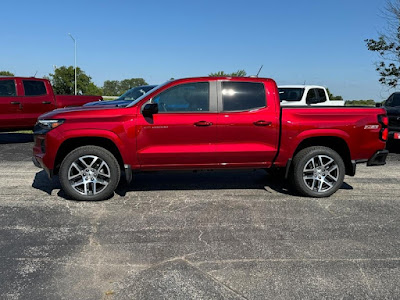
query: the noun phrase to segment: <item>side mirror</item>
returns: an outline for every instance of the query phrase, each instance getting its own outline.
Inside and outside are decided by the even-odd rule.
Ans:
[[[380,108],[378,107],[382,107],[382,103],[375,103],[375,107]]]
[[[157,114],[158,112],[158,104],[156,103],[149,103],[145,105],[142,111],[142,114],[146,117],[150,117],[154,114]]]

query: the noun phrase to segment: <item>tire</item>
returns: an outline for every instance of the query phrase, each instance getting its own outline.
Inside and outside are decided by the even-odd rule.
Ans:
[[[117,160],[109,151],[101,147],[95,146],[82,146],[69,153],[64,159],[61,164],[59,172],[59,177],[62,188],[67,195],[76,200],[91,201],[105,200],[113,194],[119,182],[121,175],[121,171]]]
[[[321,146],[312,147],[306,148],[297,153],[293,160],[292,179],[293,185],[297,192],[304,196],[315,197],[329,197],[339,189],[343,183],[345,172],[345,168],[343,160],[339,154],[330,148]]]

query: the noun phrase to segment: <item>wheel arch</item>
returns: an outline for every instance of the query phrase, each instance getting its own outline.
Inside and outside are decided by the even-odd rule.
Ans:
[[[351,155],[349,147],[347,143],[343,138],[335,136],[324,136],[320,137],[313,137],[307,138],[301,141],[294,152],[292,157],[295,157],[297,153],[306,148],[314,146],[322,146],[330,148],[338,153],[342,157],[345,167],[345,174],[350,176],[354,176],[355,172],[355,163],[351,159]],[[289,163],[287,167],[290,167]]]
[[[122,156],[116,144],[111,140],[107,138],[103,137],[90,137],[84,136],[86,137],[76,137],[70,138],[64,141],[60,146],[57,152],[55,159],[54,170],[54,174],[58,174],[60,166],[62,161],[68,153],[75,149],[79,147],[85,146],[89,146],[91,145],[101,147],[107,150],[112,153],[117,160],[119,165],[122,170],[124,165]]]

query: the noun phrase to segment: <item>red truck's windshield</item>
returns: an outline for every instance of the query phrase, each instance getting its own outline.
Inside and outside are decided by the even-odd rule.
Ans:
[[[158,90],[163,87],[167,84],[171,82],[169,81],[166,82],[162,84],[157,86],[148,92],[144,94],[135,100],[126,107],[130,107],[135,105],[139,102],[150,92],[152,92],[152,93]]]

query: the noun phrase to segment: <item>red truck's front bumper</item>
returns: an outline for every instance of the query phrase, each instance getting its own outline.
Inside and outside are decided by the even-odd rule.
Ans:
[[[32,156],[32,160],[34,165],[39,168],[41,168],[45,170],[49,178],[52,178],[53,174],[53,172],[52,170],[47,168],[43,162],[44,161],[40,158],[35,156]]]
[[[55,158],[55,153],[52,152],[52,150],[57,148],[47,147],[48,139],[50,134],[44,135],[40,134],[38,135],[34,135],[34,141],[32,161],[33,161],[34,165],[45,170],[50,179],[53,175],[53,170]]]

